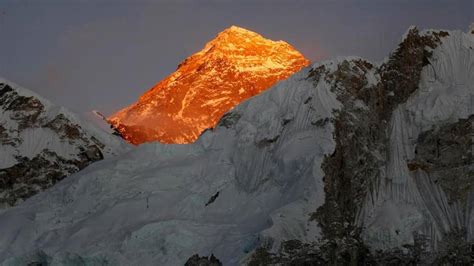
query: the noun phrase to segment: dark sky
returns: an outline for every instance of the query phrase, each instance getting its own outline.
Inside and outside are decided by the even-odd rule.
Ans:
[[[393,0],[339,1],[257,0],[253,1],[239,0],[192,0],[159,1],[131,0],[127,1],[93,0],[0,0],[0,76],[8,79],[37,92],[57,103],[79,112],[84,112],[96,109],[108,114],[136,100],[143,92],[173,71],[182,60],[200,49],[219,32],[231,25],[238,25],[257,32],[273,40],[285,40],[294,46],[312,61],[338,56],[355,55],[378,61],[382,60],[395,46],[410,25],[416,25],[422,28],[460,29],[465,31],[474,19],[474,0]]]

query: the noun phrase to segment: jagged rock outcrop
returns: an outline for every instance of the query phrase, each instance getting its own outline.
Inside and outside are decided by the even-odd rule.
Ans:
[[[463,208],[468,207],[466,206],[469,194],[473,190],[474,182],[474,169],[472,169],[473,143],[472,141],[474,133],[474,116],[472,115],[466,119],[459,119],[457,122],[437,125],[434,128],[420,133],[416,141],[415,158],[407,162],[409,170],[413,172],[420,171],[428,173],[432,182],[439,184],[447,195],[449,204],[457,202],[461,203]]]
[[[53,257],[49,255],[42,251],[34,251],[20,258],[15,258],[6,261],[1,264],[4,265],[16,265],[39,266],[63,266],[76,265],[99,266],[110,266],[114,264],[101,257],[83,257],[76,254],[67,253],[59,254]]]
[[[474,76],[472,72],[474,56],[472,35],[456,31],[428,31],[422,34],[436,40],[436,46],[424,46],[427,55],[426,60],[418,59],[423,68],[414,72],[417,78],[413,80],[416,85],[408,98],[404,98],[393,108],[386,133],[388,137],[388,152],[384,175],[382,175],[378,184],[362,207],[359,223],[368,228],[364,230],[363,236],[368,244],[375,248],[388,249],[397,247],[402,243],[414,244],[414,233],[427,237],[427,250],[431,253],[437,251],[445,236],[457,232],[465,232],[464,241],[471,242],[474,222],[471,217],[473,202],[451,201],[449,195],[451,190],[457,190],[458,185],[448,188],[442,184],[434,181],[440,178],[422,169],[413,169],[412,163],[421,157],[426,157],[426,136],[431,135],[427,131],[439,127],[454,127],[450,126],[470,117],[473,111],[472,93],[474,88],[470,85]],[[458,145],[453,142],[443,147]],[[464,195],[472,195],[471,190]],[[438,167],[444,168],[441,163]],[[417,155],[419,149],[421,154]]]
[[[430,34],[421,34],[414,28],[408,32],[396,51],[388,58],[387,62],[376,68],[370,63],[364,60],[348,61],[343,62],[334,73],[326,73],[325,77],[332,85],[334,90],[343,106],[336,114],[334,119],[336,147],[335,152],[324,161],[322,166],[325,173],[324,179],[326,196],[325,203],[317,211],[314,217],[319,223],[323,231],[324,239],[334,243],[327,261],[339,263],[348,263],[356,261],[363,262],[367,259],[367,248],[360,237],[361,229],[356,219],[369,193],[375,190],[376,185],[383,176],[389,160],[389,140],[387,136],[390,118],[394,109],[400,104],[406,101],[411,94],[417,90],[422,68],[428,64],[431,51],[441,42],[440,38],[450,35],[446,32],[434,32]],[[368,79],[374,74],[379,81],[375,84],[369,84]]]
[[[186,261],[185,266],[222,266],[222,264],[212,253],[209,257],[203,256],[202,257],[197,254],[195,254]]]
[[[123,145],[119,139],[110,137],[89,125],[84,126],[78,118],[64,109],[53,105],[48,101],[38,96],[33,93],[5,80],[0,80],[0,108],[1,112],[0,121],[0,149],[1,153],[0,166],[0,206],[5,207],[12,206],[53,185],[65,177],[84,168],[93,162],[103,159],[105,155],[111,155],[119,151],[119,146]]]
[[[319,222],[323,234],[322,240],[311,256],[305,255],[312,263],[361,264],[373,263],[378,264],[429,264],[434,263],[469,264],[473,258],[468,255],[474,245],[472,237],[473,220],[469,217],[473,207],[472,136],[473,88],[468,85],[452,88],[447,83],[451,79],[462,84],[473,77],[472,37],[459,32],[433,31],[420,32],[412,27],[407,33],[397,50],[380,66],[375,68],[376,85],[368,83],[373,67],[369,62],[358,60],[345,60],[332,74],[322,66],[312,69],[310,76],[318,83],[320,78],[327,78],[343,107],[336,112],[334,120],[336,147],[334,153],[326,158],[323,164],[326,197],[324,203],[310,218]],[[387,220],[413,223],[409,217],[400,218],[396,212],[403,216],[404,208],[417,208],[420,216],[416,217],[421,223],[394,227]],[[266,253],[275,263],[292,264],[298,256],[285,257],[283,245],[279,255]],[[385,242],[384,235],[373,235],[380,227],[389,227],[395,239]],[[426,90],[426,78],[438,88],[434,94]],[[410,104],[419,111],[432,112],[427,115],[412,113],[405,107]],[[447,93],[453,93],[463,110],[449,102],[453,100]],[[405,178],[402,191],[397,179],[405,174]],[[410,128],[410,122],[421,128],[432,127],[428,130]],[[400,109],[405,109],[406,117],[399,117]],[[432,99],[413,100],[421,95]],[[402,155],[403,149],[411,151]],[[453,77],[447,75],[458,71]],[[411,137],[411,142],[402,140]],[[403,119],[409,119],[406,125]],[[428,186],[422,182],[430,182]]]

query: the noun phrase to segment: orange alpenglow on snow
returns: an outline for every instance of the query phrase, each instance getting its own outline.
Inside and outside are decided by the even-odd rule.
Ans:
[[[137,102],[110,116],[108,120],[117,131],[130,143],[139,144],[146,142],[157,141],[164,143],[190,143],[195,141],[205,129],[214,127],[225,113],[241,102],[267,89],[280,80],[285,79],[310,63],[305,57],[286,42],[269,40],[256,33],[236,26],[232,26],[220,33],[199,52],[189,57],[180,64],[176,71],[161,81],[141,96]]]

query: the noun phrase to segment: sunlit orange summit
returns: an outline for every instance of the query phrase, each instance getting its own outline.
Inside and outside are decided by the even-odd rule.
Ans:
[[[278,81],[286,78],[310,63],[305,57],[286,42],[269,40],[254,32],[239,27],[233,26],[216,35],[217,37],[205,45],[204,49],[186,59],[178,67],[176,71],[157,84],[141,96],[137,102],[123,109],[109,117],[109,121],[130,143],[139,144],[144,142],[157,141],[164,143],[187,143],[194,142],[205,129],[214,127],[223,114],[244,100],[257,94],[270,87]]]

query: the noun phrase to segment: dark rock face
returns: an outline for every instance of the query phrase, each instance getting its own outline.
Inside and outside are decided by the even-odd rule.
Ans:
[[[105,259],[100,257],[83,257],[73,253],[67,253],[63,254],[58,257],[53,257],[41,250],[39,250],[26,254],[23,258],[18,258],[13,261],[13,265],[39,266],[60,265],[80,265],[101,266],[114,265]]]
[[[433,264],[435,258],[427,249],[427,239],[423,235],[419,235],[415,232],[414,243],[410,245],[405,245],[401,247],[390,250],[383,251],[379,250],[374,253],[371,259],[374,265],[420,265]]]
[[[265,248],[258,248],[252,255],[248,264],[248,265],[252,266],[275,265],[328,265],[328,261],[323,257],[320,249],[317,245],[313,244],[303,243],[297,240],[290,240],[283,243],[280,252],[276,254],[268,252]]]
[[[43,127],[47,127],[56,132],[60,135],[62,139],[71,140],[79,139],[81,136],[80,128],[78,125],[74,125],[70,123],[70,121],[62,114],[57,115],[55,118],[44,125]]]
[[[220,192],[219,191],[211,197],[205,205],[206,207],[213,203],[217,198],[218,197]]]
[[[358,249],[359,255],[364,254],[363,258],[359,256],[357,260],[351,260],[351,257],[344,257],[342,253],[339,260],[344,259],[350,263],[341,264],[335,263],[332,256],[332,250],[344,247],[347,247],[347,243],[335,243],[325,242],[320,245],[316,243],[303,243],[297,240],[292,240],[284,242],[278,254],[270,253],[264,248],[258,248],[252,255],[249,261],[248,265],[254,266],[273,265],[376,265],[472,265],[473,257],[474,256],[473,245],[465,241],[465,232],[459,231],[455,231],[445,236],[439,251],[434,253],[428,249],[428,240],[425,236],[415,233],[414,243],[390,250],[377,250],[372,252],[368,249],[361,249],[360,244],[355,242],[352,244],[359,245]]]
[[[0,126],[0,142],[2,145],[6,145],[15,146],[20,141],[19,139],[12,136],[10,136],[9,132],[6,128],[1,125]]]
[[[229,112],[225,114],[224,114],[217,125],[218,126],[222,126],[228,128],[229,128],[238,121],[241,117],[242,116],[238,113],[234,112]]]
[[[44,106],[39,100],[32,97],[26,97],[18,95],[8,84],[0,84],[3,88],[0,94],[0,102],[4,111],[11,111],[10,118],[17,121],[19,125],[19,130],[24,129],[34,125],[37,121],[40,115],[44,110]]]
[[[439,248],[437,252],[430,251],[428,248],[428,240],[425,236],[415,233],[414,244],[410,245],[405,245],[402,247],[384,251],[375,251],[371,259],[373,265],[472,265],[474,253],[472,249],[473,245],[472,243],[467,243],[465,239],[466,235],[466,232],[462,230],[455,230],[444,236]]]
[[[0,206],[9,207],[53,185],[65,177],[86,167],[91,163],[104,158],[102,151],[105,145],[96,138],[87,134],[79,125],[70,121],[62,112],[53,117],[46,115],[46,107],[40,100],[33,96],[22,96],[8,84],[0,84],[0,109],[2,113],[4,124],[0,123],[0,145],[11,147],[15,152],[14,157],[17,163],[5,168],[0,168]],[[69,151],[76,152],[68,157],[48,148],[43,149],[33,156],[26,156],[22,153],[20,148],[25,141],[22,137],[25,131],[40,131],[44,129],[48,130],[48,138],[57,139],[59,146],[63,146]]]
[[[59,163],[63,163],[60,157],[52,158],[46,158],[40,155],[39,155],[31,159],[24,157],[18,158],[19,162],[11,167],[0,170],[0,189],[2,192],[2,197],[0,200],[0,204],[9,206],[13,206],[19,199],[25,199],[35,194],[41,190],[49,187],[66,176],[67,172],[75,170],[76,169],[62,169],[59,167]],[[51,154],[52,156],[56,156],[56,154]]]
[[[460,202],[465,205],[469,191],[471,191],[474,185],[474,171],[472,168],[472,137],[474,130],[472,126],[474,123],[474,116],[471,116],[467,119],[462,119],[455,123],[444,125],[438,128],[423,132],[419,136],[416,144],[415,159],[406,163],[411,171],[425,171],[435,183],[439,184],[447,194],[450,203],[456,202]]]
[[[347,61],[342,62],[334,73],[326,73],[325,78],[328,83],[332,84],[334,90],[338,96],[338,100],[344,103],[342,108],[336,115],[336,120],[332,121],[335,126],[335,132],[336,148],[334,153],[323,161],[322,168],[326,174],[323,179],[325,186],[326,197],[325,202],[312,217],[318,222],[322,229],[324,237],[328,242],[324,249],[326,260],[341,263],[349,263],[355,261],[364,261],[366,248],[359,237],[360,231],[354,224],[358,209],[365,197],[367,191],[379,174],[378,170],[383,161],[375,155],[378,153],[383,154],[385,136],[383,129],[384,123],[380,121],[373,110],[360,107],[354,104],[357,97],[369,89],[366,74],[374,68],[371,64],[362,60],[356,60],[351,62]]]
[[[325,78],[333,85],[333,89],[343,106],[333,122],[335,129],[336,148],[334,153],[325,159],[323,166],[326,197],[325,203],[317,210],[313,217],[321,226],[323,233],[323,239],[327,241],[325,255],[330,262],[346,264],[351,263],[364,263],[370,259],[370,255],[360,236],[361,229],[355,224],[357,215],[369,191],[373,191],[376,183],[382,174],[381,170],[388,160],[386,156],[388,147],[388,121],[394,109],[400,104],[405,102],[408,98],[418,87],[422,68],[428,63],[431,52],[427,49],[434,49],[440,42],[441,38],[448,34],[443,32],[426,35],[420,35],[415,27],[409,31],[406,37],[386,63],[375,70],[380,76],[380,82],[374,86],[367,86],[367,73],[374,68],[370,63],[360,60],[349,62],[343,62],[334,73],[325,74]],[[358,100],[362,101],[367,108],[361,108],[354,104]]]
[[[111,125],[111,127],[115,132],[114,134],[135,145],[141,144],[140,143],[133,140],[130,136],[131,135],[137,136],[137,137],[141,139],[146,137],[144,136],[149,136],[158,135],[158,132],[153,130],[153,129],[141,126],[139,126],[133,125],[129,126],[121,124],[117,126],[115,126]]]
[[[196,254],[189,258],[185,264],[185,266],[222,266],[222,263],[212,254],[208,257],[202,256],[202,257],[197,254]]]
[[[261,140],[256,143],[256,146],[261,148],[269,146],[273,143],[274,143],[279,139],[280,135],[277,135],[272,138],[265,138]]]

